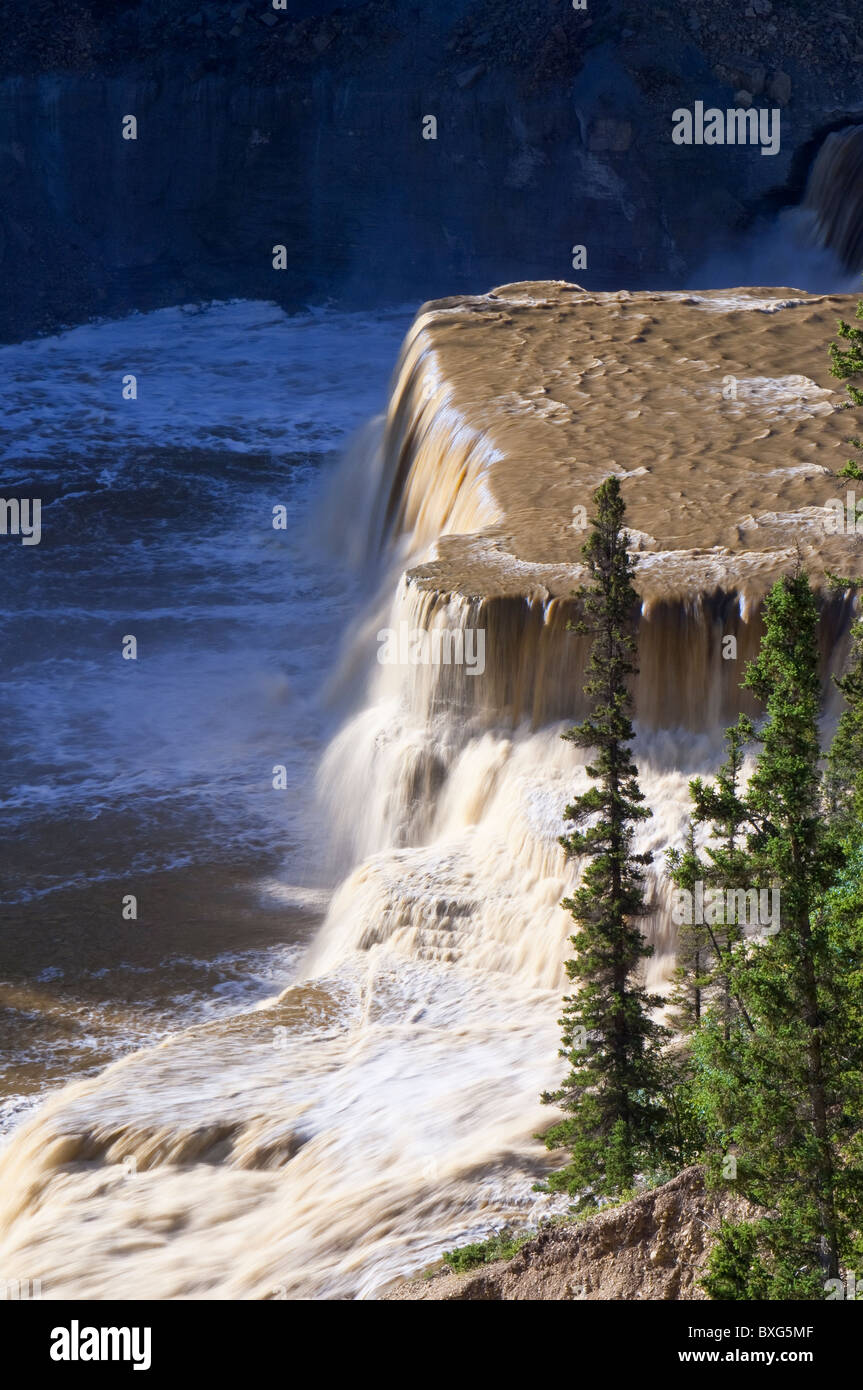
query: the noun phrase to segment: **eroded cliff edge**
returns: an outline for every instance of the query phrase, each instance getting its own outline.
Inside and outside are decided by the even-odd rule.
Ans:
[[[569,283],[510,284],[484,295],[432,302],[421,309],[404,344],[383,432],[376,536],[409,535],[415,562],[407,566],[400,591],[403,617],[414,629],[456,624],[486,631],[485,679],[473,681],[461,666],[442,666],[424,683],[423,698],[536,725],[577,712],[584,643],[569,630],[592,491],[609,472],[621,478],[642,609],[637,714],[650,726],[710,728],[746,706],[738,687],[744,663],[758,648],[761,603],[772,582],[800,561],[821,594],[825,681],[841,657],[853,596],[829,590],[826,576],[863,574],[863,539],[846,520],[849,482],[836,476],[848,454],[853,424],[841,385],[830,375],[827,348],[840,317],[854,317],[854,298],[770,288],[696,293],[591,293]],[[724,655],[725,636],[736,639],[736,660]]]
[[[546,1226],[509,1261],[498,1261],[462,1276],[443,1268],[427,1278],[401,1282],[382,1294],[382,1300],[510,1301],[704,1300],[699,1281],[709,1251],[711,1235],[722,1219],[745,1219],[754,1209],[731,1191],[706,1191],[701,1168],[689,1167],[666,1184],[578,1224]]]

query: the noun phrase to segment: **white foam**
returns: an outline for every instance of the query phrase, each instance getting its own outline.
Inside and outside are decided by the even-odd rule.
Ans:
[[[321,311],[292,315],[266,302],[228,301],[191,312],[179,306],[81,326],[53,336],[0,347],[0,460],[40,457],[59,449],[61,457],[90,454],[100,446],[124,449],[148,444],[244,453],[271,452],[282,454],[335,447],[379,406],[381,388],[410,315],[401,309],[376,314]],[[122,399],[122,378],[131,373],[138,378],[138,400]]]

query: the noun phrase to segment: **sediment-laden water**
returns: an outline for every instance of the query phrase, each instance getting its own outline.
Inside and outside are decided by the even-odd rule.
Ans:
[[[559,554],[531,554],[538,462],[495,448],[495,427],[511,440],[525,418],[573,424],[582,394],[595,413],[620,362],[612,354],[641,334],[618,320],[638,304],[590,306],[604,354],[566,372],[538,343],[517,400],[486,398],[464,315],[516,316],[518,296],[453,311],[449,356],[414,330],[400,363],[386,417],[360,433],[321,498],[321,464],[377,405],[405,323],[399,315],[364,321],[335,315],[291,321],[263,305],[229,305],[186,317],[180,310],[16,350],[22,400],[45,353],[66,353],[68,449],[39,435],[20,463],[21,493],[43,467],[70,496],[47,509],[30,627],[16,615],[11,826],[19,841],[13,926],[2,974],[18,1039],[9,1091],[70,1082],[16,1127],[0,1159],[0,1278],[39,1281],[47,1297],[363,1298],[506,1219],[534,1220],[551,1202],[532,1191],[547,1159],[533,1135],[550,1118],[537,1097],[559,1077],[557,1018],[569,921],[559,904],[575,879],[558,843],[563,805],[587,782],[581,752],[561,740],[560,693],[571,684],[576,707],[581,657],[554,594],[578,582],[577,537]],[[669,664],[690,697],[726,610],[696,603],[698,564],[673,589],[680,616],[664,626],[644,607],[645,662],[636,757],[652,819],[639,830],[639,847],[656,852],[649,881],[650,984],[667,978],[675,944],[661,855],[684,834],[688,777],[716,769],[725,707],[644,701],[643,692]],[[470,675],[378,662],[382,629],[462,627],[488,617],[490,698],[463,699]],[[783,324],[772,308],[733,301],[687,308],[703,340],[695,376],[708,382],[708,339],[729,357],[736,318]],[[142,404],[149,375],[168,372],[150,432],[130,440],[113,381],[139,363]],[[105,541],[92,565],[73,548],[62,565],[47,539],[74,501]],[[61,1037],[43,1065],[31,1049],[64,1009],[74,1032],[89,1009],[90,1053]],[[791,427],[805,451],[825,387],[794,387]],[[757,627],[757,601],[731,603],[744,652]],[[490,611],[473,580],[500,572],[503,616]],[[657,330],[646,360],[671,343],[658,296],[644,306]],[[25,694],[51,749],[20,739]],[[756,394],[757,433],[777,428],[784,412]],[[93,430],[103,429],[101,501],[92,492]],[[664,553],[658,518],[642,560],[646,575]],[[561,497],[579,450],[549,468]],[[139,921],[122,923],[118,904],[127,891],[139,894]],[[698,425],[674,420],[692,441],[692,490],[700,457]],[[139,635],[139,663],[121,662],[121,637]],[[20,607],[25,589],[18,552],[7,563]],[[288,530],[272,531],[272,505],[288,506]],[[273,765],[287,766],[287,794],[272,789]],[[685,313],[678,296],[667,305],[675,335]],[[554,398],[542,389],[542,372],[556,372]],[[114,506],[128,530],[103,525]],[[478,432],[469,403],[487,412]],[[81,1073],[125,1051],[95,1076]]]

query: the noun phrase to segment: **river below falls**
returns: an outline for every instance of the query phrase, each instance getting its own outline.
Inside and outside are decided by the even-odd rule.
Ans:
[[[350,432],[381,407],[407,314],[287,316],[268,304],[235,302],[200,310],[175,308],[82,327],[61,335],[0,348],[0,453],[4,494],[42,498],[42,540],[27,547],[7,536],[0,551],[0,717],[3,917],[0,932],[0,1113],[8,1123],[44,1091],[189,1022],[229,1014],[275,994],[291,979],[300,948],[318,924],[330,887],[313,850],[321,834],[307,790],[332,718],[318,697],[356,601],[355,585],[335,556],[309,540],[322,488]],[[122,377],[136,375],[138,399],[123,400]],[[122,659],[123,637],[137,638],[137,660]],[[137,919],[123,919],[123,898],[137,898]],[[284,791],[271,785],[276,763],[287,769]],[[275,506],[285,507],[287,526],[273,529]]]
[[[396,600],[404,552],[397,546],[369,575],[345,563],[365,549],[378,477],[373,434],[341,456],[355,430],[381,410],[409,314],[286,316],[268,304],[236,303],[139,315],[0,350],[5,494],[43,498],[41,544],[2,547],[3,922],[0,937],[1,1090],[7,1135],[0,1157],[0,1277],[40,1282],[45,1298],[362,1298],[507,1221],[532,1222],[561,1204],[533,1191],[549,1160],[535,1135],[551,1118],[538,1096],[559,1079],[557,1022],[568,927],[559,903],[573,882],[557,843],[563,806],[585,778],[582,756],[554,728],[468,728],[442,710],[423,718],[376,661],[375,633]],[[683,833],[688,775],[716,767],[717,737],[688,735],[685,749],[667,734],[639,740],[641,782],[655,813],[639,844],[658,853]],[[670,965],[668,930],[656,926],[655,984]],[[137,375],[138,400],[122,400],[122,377]],[[137,638],[137,660],[122,659],[127,637]]]

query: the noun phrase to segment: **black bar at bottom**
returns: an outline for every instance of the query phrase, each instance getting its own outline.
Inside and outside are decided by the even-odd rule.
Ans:
[[[321,1361],[320,1372],[330,1379],[340,1352],[355,1373],[364,1338],[373,1339],[365,1370],[371,1372],[389,1343],[380,1341],[402,1330],[418,1334],[419,1378],[423,1381],[437,1362],[446,1374],[477,1359],[497,1361],[505,1345],[522,1347],[526,1360],[555,1358],[563,1371],[572,1358],[585,1369],[661,1374],[674,1365],[697,1381],[706,1369],[758,1368],[766,1378],[791,1369],[811,1372],[820,1379],[857,1362],[862,1312],[842,1303],[594,1302],[574,1301],[570,1308],[523,1303],[516,1324],[485,1323],[486,1314],[429,1309],[427,1304],[388,1304],[383,1315],[367,1302],[361,1312],[300,1310],[286,1302],[79,1302],[23,1300],[2,1305],[6,1354],[14,1346],[21,1370],[91,1379],[100,1372],[157,1377],[211,1372],[220,1377],[280,1368],[290,1381],[298,1374],[297,1357]],[[409,1380],[415,1369],[403,1360],[398,1379]],[[404,1342],[389,1348],[396,1361],[404,1357]],[[348,1317],[337,1337],[335,1323]],[[488,1333],[507,1339],[485,1342]],[[458,1342],[449,1341],[449,1330],[458,1333]]]

